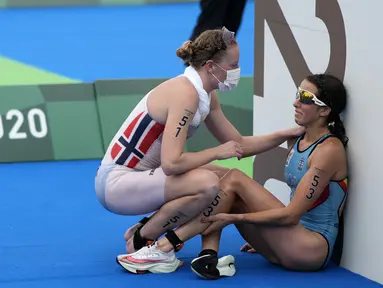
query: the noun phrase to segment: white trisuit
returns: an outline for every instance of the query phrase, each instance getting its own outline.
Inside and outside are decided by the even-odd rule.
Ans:
[[[112,140],[98,170],[95,180],[95,188],[98,199],[105,208],[111,212],[124,215],[139,215],[149,213],[157,210],[165,203],[164,194],[166,176],[160,167],[161,161],[161,148],[163,132],[165,126],[153,120],[147,109],[147,101],[150,96],[150,91],[136,106],[124,122]],[[191,137],[210,112],[210,104],[211,96],[203,88],[202,80],[195,69],[190,66],[178,77],[187,77],[199,93],[199,105],[190,125],[187,138]]]

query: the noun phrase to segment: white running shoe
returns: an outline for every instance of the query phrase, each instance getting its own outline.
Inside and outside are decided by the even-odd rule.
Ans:
[[[154,245],[146,246],[135,252],[130,254],[124,254],[117,256],[116,260],[118,264],[128,271],[132,273],[139,274],[144,274],[149,272],[154,273],[170,273],[175,271],[182,263],[176,256],[174,250],[168,252],[164,252],[158,249],[156,242]]]
[[[235,263],[235,259],[232,255],[228,255],[220,258],[219,258],[217,266],[218,271],[219,269],[220,275],[221,276],[230,277],[234,275],[236,272]]]

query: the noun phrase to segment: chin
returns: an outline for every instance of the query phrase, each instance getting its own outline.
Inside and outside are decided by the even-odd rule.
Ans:
[[[301,114],[296,114],[294,118],[296,124],[300,126],[304,126],[306,123],[305,119],[304,118]]]
[[[303,122],[297,119],[295,119],[295,123],[299,126],[304,127],[306,127],[306,123]]]

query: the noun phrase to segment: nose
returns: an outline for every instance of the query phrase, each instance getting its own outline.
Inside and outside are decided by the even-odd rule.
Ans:
[[[295,99],[294,103],[293,104],[293,105],[295,108],[300,107],[300,103],[301,104],[299,100],[300,99]]]

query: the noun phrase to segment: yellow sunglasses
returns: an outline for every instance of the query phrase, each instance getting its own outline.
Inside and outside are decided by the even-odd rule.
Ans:
[[[306,90],[304,90],[299,87],[296,93],[296,99],[299,99],[300,102],[304,104],[316,104],[316,105],[324,107],[327,106],[327,105],[316,97],[315,94],[312,93]]]

